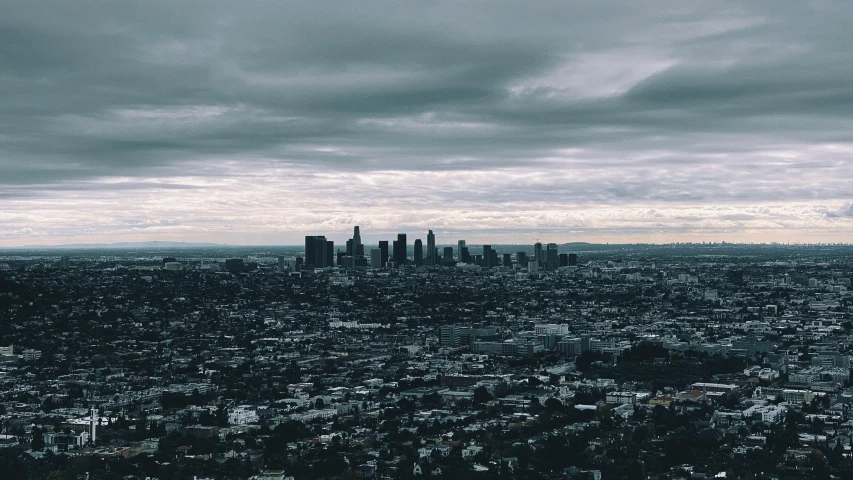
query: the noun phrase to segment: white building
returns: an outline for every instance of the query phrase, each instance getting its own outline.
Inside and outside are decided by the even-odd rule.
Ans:
[[[238,407],[229,410],[228,415],[228,422],[232,425],[246,425],[256,423],[259,418],[257,412],[244,407]]]
[[[628,405],[637,403],[637,394],[634,392],[610,392],[606,394],[606,404],[617,404]]]
[[[745,419],[755,419],[767,423],[779,423],[784,419],[787,408],[780,405],[753,405],[742,412]]]
[[[569,324],[536,324],[534,327],[536,335],[569,335]]]
[[[41,350],[27,349],[22,352],[21,358],[25,361],[33,361],[41,358],[42,354]]]

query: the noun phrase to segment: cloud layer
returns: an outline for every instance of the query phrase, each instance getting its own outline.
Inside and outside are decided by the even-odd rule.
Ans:
[[[526,242],[536,236],[556,241],[661,241],[694,240],[765,241],[850,241],[853,237],[853,90],[849,32],[853,9],[836,3],[716,2],[607,2],[467,3],[315,2],[147,2],[131,5],[83,1],[49,6],[16,2],[3,6],[0,34],[0,245],[158,239],[296,244],[308,232],[344,237],[354,223],[378,235],[436,227],[450,235],[495,242]]]

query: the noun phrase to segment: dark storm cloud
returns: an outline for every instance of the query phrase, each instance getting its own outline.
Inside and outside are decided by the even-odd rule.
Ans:
[[[8,1],[0,21],[0,184],[30,185],[40,192],[55,182],[109,176],[151,176],[172,174],[188,163],[262,159],[334,170],[472,171],[504,167],[575,169],[584,176],[597,176],[597,168],[620,173],[612,182],[596,184],[594,196],[615,201],[644,200],[688,201],[715,198],[777,198],[779,176],[797,169],[802,157],[780,166],[762,152],[778,148],[795,149],[821,142],[850,142],[853,123],[853,67],[849,61],[851,9],[839,3],[781,4],[774,2],[677,2],[418,3],[366,2],[141,2],[137,3],[59,2],[48,5]],[[824,198],[852,185],[849,174],[832,185],[784,185],[788,195],[798,198]],[[496,194],[507,200],[547,195],[551,187],[539,185],[527,190],[510,186]],[[755,169],[763,171],[767,182],[745,187],[736,178]],[[712,164],[722,176],[703,176],[702,170],[682,167]],[[850,158],[847,150],[811,160],[819,162]],[[566,200],[566,192],[555,188],[554,196]]]

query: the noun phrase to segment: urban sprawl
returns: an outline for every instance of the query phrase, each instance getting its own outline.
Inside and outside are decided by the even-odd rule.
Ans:
[[[321,236],[306,236],[304,247],[227,247],[103,250],[5,250],[0,257],[0,478],[67,480],[501,478],[598,479],[766,479],[853,478],[851,356],[853,352],[850,282],[853,275],[853,247],[842,245],[747,245],[727,244],[609,245],[537,243],[528,246],[437,244],[434,232],[408,246],[406,235],[365,246],[357,226],[343,249]]]

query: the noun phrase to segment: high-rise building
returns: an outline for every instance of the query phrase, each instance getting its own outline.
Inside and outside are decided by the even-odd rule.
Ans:
[[[568,255],[568,266],[577,266],[578,259],[577,254],[571,253],[569,254]]]
[[[467,263],[465,264],[471,263],[470,252],[469,254],[469,249],[467,246],[463,246],[460,252],[458,252],[458,255],[461,260],[462,263]]]
[[[284,272],[287,270],[287,266],[285,260],[285,256],[279,254],[278,259],[278,271],[280,272]]]
[[[569,262],[568,257],[569,259],[569,255],[565,253],[561,253],[560,255],[559,253],[559,267],[564,267],[568,266]]]
[[[225,269],[230,273],[234,274],[243,272],[244,268],[244,262],[242,258],[233,258],[229,259],[226,259],[225,264]]]
[[[463,256],[463,252],[466,248],[466,241],[464,240],[458,240],[457,251],[457,256],[458,262],[463,263],[467,262],[466,261],[466,260]]]
[[[453,257],[453,248],[451,247],[444,247],[443,254],[443,260],[446,261],[452,261]]]
[[[423,247],[421,239],[416,239],[414,243],[414,263],[417,267],[423,265]]]
[[[483,245],[483,267],[490,268],[494,266],[492,262],[493,258],[492,252],[491,245]]]
[[[534,244],[534,257],[533,261],[537,263],[537,270],[541,269],[544,263],[543,252],[541,243],[538,242]]]
[[[405,233],[400,233],[397,237],[393,254],[394,258],[394,261],[398,266],[407,264],[407,237]]]
[[[372,268],[382,268],[383,264],[382,257],[382,250],[378,248],[373,248],[375,249],[371,249],[370,259]],[[387,246],[387,241],[386,244]]]
[[[334,241],[325,241],[325,250],[326,252],[324,260],[325,260],[324,267],[333,267],[335,264],[335,260]]]
[[[69,269],[70,267],[70,257],[66,256],[62,256],[60,260],[60,268],[63,269]],[[165,265],[165,260],[164,263]]]
[[[306,266],[311,265],[313,269],[317,255],[316,247],[317,243],[317,236],[305,236],[305,245],[304,249],[305,263]]]
[[[511,254],[507,253],[503,254],[503,266],[507,267],[511,267],[512,265]]]
[[[558,247],[556,243],[549,243],[547,246],[545,262],[546,262],[546,270],[551,271],[556,271],[559,265],[558,251]]]
[[[327,245],[326,236],[305,236],[305,265],[311,268],[325,268],[335,261],[326,257],[331,257],[334,255],[333,242],[331,250]]]
[[[381,253],[381,266],[384,267],[387,265],[389,258],[389,243],[386,239],[386,241],[379,241],[379,249]]]
[[[360,226],[355,226],[352,240],[353,242],[353,251],[349,254],[355,257],[360,258],[364,256],[364,247],[361,240],[360,233]]]
[[[517,252],[516,257],[516,262],[523,267],[527,265],[529,261],[527,253],[523,252]]]
[[[436,256],[435,236],[432,230],[429,230],[427,237],[427,265],[433,265],[438,263],[436,260]]]
[[[445,325],[440,327],[439,340],[441,345],[450,346],[459,346],[461,343],[462,331],[462,327],[458,325]]]

